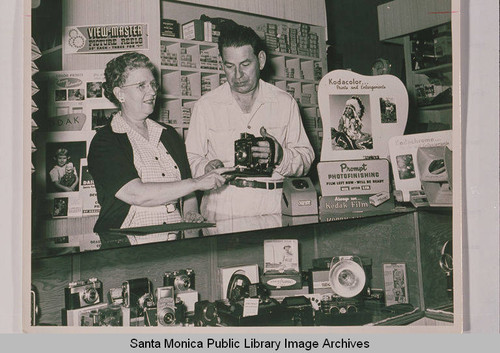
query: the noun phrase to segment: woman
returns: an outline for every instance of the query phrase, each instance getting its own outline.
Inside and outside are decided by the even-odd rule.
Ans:
[[[91,142],[88,158],[88,168],[94,179],[101,210],[93,231],[98,233],[114,228],[123,228],[181,222],[200,222],[204,220],[198,213],[198,206],[194,191],[199,190],[208,190],[222,186],[226,179],[219,173],[230,170],[221,168],[210,172],[198,178],[192,178],[187,159],[184,143],[172,127],[159,124],[148,118],[153,113],[158,87],[155,77],[155,67],[144,54],[131,52],[112,59],[106,66],[105,72],[104,95],[120,108],[109,123],[98,131]]]

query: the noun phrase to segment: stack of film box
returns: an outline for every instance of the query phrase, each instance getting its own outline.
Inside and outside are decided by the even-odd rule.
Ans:
[[[267,23],[266,27],[265,38],[265,43],[267,47],[270,51],[275,51],[279,47],[279,43],[277,35],[277,24],[275,24]]]
[[[293,97],[295,96],[295,88],[293,86],[287,85],[287,87],[286,91]]]
[[[196,68],[196,63],[193,62],[192,55],[187,53],[187,49],[181,47],[181,66],[183,67]]]
[[[286,24],[282,24],[281,26],[280,24],[280,30],[277,36],[278,38],[278,46],[277,51],[284,53],[289,53],[289,48],[288,31],[288,27]]]
[[[161,22],[161,36],[164,37],[180,38],[179,24],[177,21],[170,19],[162,19]]]
[[[220,31],[217,26],[216,24],[212,24],[212,42],[214,43],[218,43],[220,35]]]
[[[320,62],[315,62],[314,65],[314,80],[316,81],[320,81],[323,76],[322,73],[322,67]]]
[[[173,53],[169,51],[168,46],[162,42],[161,47],[161,65],[172,66],[178,66],[178,57],[177,53]]]
[[[309,56],[314,57],[319,57],[319,39],[317,33],[311,32],[309,34],[309,46],[310,52]]]
[[[298,53],[298,29],[296,28],[291,28],[290,26],[289,31],[289,36],[288,34],[289,42],[289,53],[297,55]]]
[[[181,110],[182,124],[186,127],[188,127],[189,126],[192,110],[195,103],[196,102],[184,102],[182,107]]]
[[[227,77],[225,75],[221,75],[219,79],[219,85],[222,85],[227,82]]]
[[[162,122],[173,125],[178,125],[179,122],[177,121],[175,116],[170,114],[170,110],[163,106],[161,110],[161,122]]]
[[[311,56],[310,54],[309,45],[310,39],[309,35],[310,31],[310,26],[306,24],[300,24],[300,29],[298,35],[298,54],[302,56]]]
[[[206,77],[202,77],[201,82],[201,95],[203,95],[208,92],[211,91],[212,87],[211,86],[211,82],[210,77],[204,76]]]
[[[218,56],[216,55],[210,55],[209,51],[207,50],[201,50],[200,53],[200,68],[204,69],[208,69],[217,70],[218,68]]]
[[[292,68],[285,67],[285,70],[286,78],[295,78],[295,70],[296,69]]]
[[[192,96],[192,92],[189,78],[190,77],[182,75],[184,76],[181,76],[181,95],[184,96]]]
[[[205,21],[207,22],[204,22],[204,41],[209,42],[218,43],[218,42],[220,35],[220,30],[217,29],[217,25],[209,21]]]

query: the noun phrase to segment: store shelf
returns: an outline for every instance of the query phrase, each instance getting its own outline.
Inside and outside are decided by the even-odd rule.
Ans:
[[[417,107],[421,110],[439,110],[452,109],[452,103],[447,103],[445,104],[439,104],[435,105],[423,106]]]
[[[418,70],[413,71],[414,74],[426,74],[436,72],[451,72],[452,70],[452,63],[446,63],[448,64],[444,64],[433,67],[426,68]]]

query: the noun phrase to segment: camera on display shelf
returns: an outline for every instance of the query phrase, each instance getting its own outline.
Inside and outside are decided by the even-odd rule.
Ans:
[[[167,286],[158,288],[157,287],[156,294],[157,301],[156,306],[156,312],[157,322],[158,326],[171,326],[184,323],[186,315],[184,303],[181,301],[175,299],[174,290],[173,286]]]
[[[146,309],[154,306],[154,298],[153,294],[152,285],[148,278],[137,278],[139,279],[134,279],[123,282],[122,286],[123,306],[130,309],[134,311],[135,316],[143,316]]]
[[[234,142],[235,158],[235,163],[236,171],[227,173],[230,174],[253,176],[271,176],[275,166],[274,162],[275,158],[275,145],[273,139],[262,137],[255,137],[254,135],[247,133],[241,133],[241,138]],[[266,163],[262,164],[258,162],[260,158],[253,157],[251,150],[253,146],[258,146],[260,141],[267,141],[269,144],[271,152]]]
[[[220,319],[219,317],[216,303],[206,300],[195,302],[194,321],[195,326],[220,326]]]
[[[358,299],[354,298],[344,298],[331,293],[329,294],[323,294],[321,299],[320,306],[321,313],[325,315],[335,315],[352,314],[358,312],[362,305],[362,301]]]
[[[78,326],[123,326],[123,315],[121,306],[117,305],[108,305],[101,308],[97,308],[93,309],[85,310],[79,313]]]
[[[314,326],[314,310],[312,305],[310,299],[304,296],[291,296],[289,297],[285,297],[281,303],[282,312],[280,316],[281,318],[286,324],[296,326]]]
[[[66,310],[72,310],[82,308],[93,305],[98,304],[103,302],[103,291],[102,282],[95,278],[91,278],[87,280],[81,280],[73,282],[70,282],[64,291],[65,293],[65,306]]]
[[[173,286],[176,293],[190,290],[195,288],[195,275],[194,270],[188,268],[183,270],[165,272],[163,282],[163,286]]]

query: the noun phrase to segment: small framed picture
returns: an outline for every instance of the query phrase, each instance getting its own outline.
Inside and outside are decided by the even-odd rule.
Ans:
[[[280,240],[264,240],[264,273],[273,272],[283,273],[284,272],[299,272],[298,253],[298,240],[294,239],[284,239]]]
[[[409,303],[408,292],[406,269],[406,265],[403,263],[384,263],[383,266],[384,282],[385,294],[386,306],[390,306],[396,304]]]

